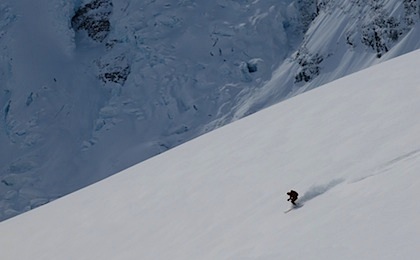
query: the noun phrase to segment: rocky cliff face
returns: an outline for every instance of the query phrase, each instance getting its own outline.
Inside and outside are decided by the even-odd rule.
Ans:
[[[416,1],[372,1],[319,0],[321,1],[302,1],[309,7],[316,2],[316,8],[310,8],[312,15],[305,15],[311,23],[298,46],[288,59],[284,60],[272,77],[264,86],[256,91],[252,91],[252,96],[235,110],[233,117],[238,118],[297,94],[316,87],[343,76],[402,54],[420,47],[415,39],[419,32],[419,17],[420,3]]]
[[[100,0],[83,1],[39,0],[35,6],[31,0],[14,1],[8,0],[0,4],[0,107],[1,111],[0,136],[0,219],[4,219],[38,206],[117,172],[133,164],[165,151],[197,136],[250,114],[270,105],[348,74],[420,47],[418,42],[419,28],[419,2],[414,0],[365,0],[290,0],[246,1],[224,0],[211,1],[197,0],[168,1]]]

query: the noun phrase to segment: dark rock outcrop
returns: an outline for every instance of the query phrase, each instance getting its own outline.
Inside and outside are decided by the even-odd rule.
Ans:
[[[75,13],[71,20],[72,26],[75,30],[85,30],[90,38],[96,41],[101,42],[108,36],[110,29],[110,23],[109,18],[112,12],[113,5],[111,0],[93,0],[93,1],[79,8]]]

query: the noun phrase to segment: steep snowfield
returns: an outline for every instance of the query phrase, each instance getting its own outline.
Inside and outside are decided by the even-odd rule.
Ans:
[[[29,212],[0,223],[1,256],[5,259],[267,259],[416,259],[420,256],[419,244],[420,240],[420,205],[416,199],[419,194],[420,146],[418,113],[420,109],[420,80],[417,74],[420,63],[420,51],[416,51],[341,79],[293,98],[193,140],[91,186]],[[285,193],[292,188],[300,192],[302,207],[283,214],[289,207]]]
[[[419,1],[403,0],[267,0],[263,1],[225,0],[181,0],[177,1],[159,0],[146,1],[126,0],[37,0],[2,0],[0,7],[0,220],[19,214],[86,186],[191,139],[283,100],[359,70],[419,48]]]

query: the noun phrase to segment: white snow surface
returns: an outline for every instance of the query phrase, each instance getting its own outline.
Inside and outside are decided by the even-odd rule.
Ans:
[[[415,51],[338,80],[285,101],[195,139],[123,171],[102,181],[36,209],[0,223],[1,259],[25,260],[30,259],[184,259],[418,259],[420,255],[420,205],[416,199],[420,189],[420,122],[417,117],[420,110],[420,79],[417,74],[420,63],[420,51]],[[292,188],[300,193],[299,200],[303,207],[284,213],[290,207],[285,193]]]

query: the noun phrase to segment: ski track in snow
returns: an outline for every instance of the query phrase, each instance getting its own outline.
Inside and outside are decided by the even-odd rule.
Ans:
[[[374,177],[383,174],[385,174],[395,167],[397,167],[398,164],[403,163],[410,160],[414,160],[420,156],[420,149],[417,149],[410,152],[406,153],[391,160],[379,166],[372,170],[372,173],[367,175],[363,177],[361,177],[351,181],[351,183],[354,183],[362,181],[368,178]]]

